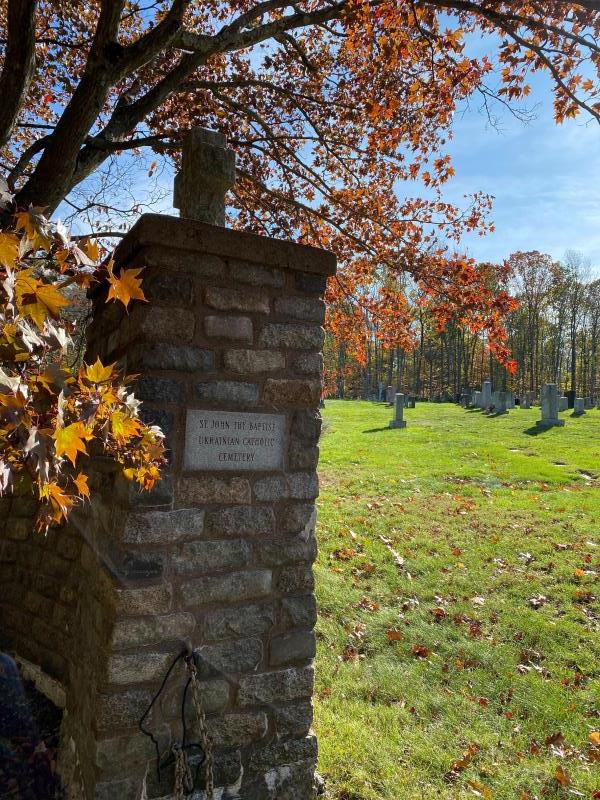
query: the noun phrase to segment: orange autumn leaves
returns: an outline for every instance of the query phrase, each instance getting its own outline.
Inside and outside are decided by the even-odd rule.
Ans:
[[[59,223],[52,225],[37,208],[15,214],[0,235],[0,495],[32,491],[39,502],[37,529],[42,530],[65,521],[73,507],[90,497],[88,474],[93,454],[109,456],[121,466],[124,476],[149,490],[159,477],[164,458],[163,435],[158,428],[145,425],[139,417],[139,404],[114,364],[105,365],[98,359],[91,365],[72,366],[78,356],[71,337],[77,330],[72,316],[82,302],[82,291],[103,277],[109,284],[107,301],[117,301],[127,307],[132,300],[145,300],[138,269],[123,270],[116,275],[111,261],[104,271],[96,266],[100,253],[97,243],[89,241],[80,246]]]

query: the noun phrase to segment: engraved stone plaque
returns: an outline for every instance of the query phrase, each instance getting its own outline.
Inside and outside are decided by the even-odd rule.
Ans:
[[[184,470],[237,471],[248,470],[261,471],[282,469],[284,465],[285,414],[224,412],[190,409],[187,413],[184,458]]]

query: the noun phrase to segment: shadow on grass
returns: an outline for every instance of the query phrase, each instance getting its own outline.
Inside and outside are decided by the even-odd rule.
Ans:
[[[551,427],[541,425],[537,423],[535,425],[523,431],[526,435],[532,436],[536,436],[542,433],[549,431]]]
[[[384,426],[386,427],[381,427],[369,429],[362,431],[362,433],[374,433],[387,431],[391,431],[395,430],[391,428],[388,426]]]

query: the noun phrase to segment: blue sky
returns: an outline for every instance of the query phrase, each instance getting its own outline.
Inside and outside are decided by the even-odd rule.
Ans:
[[[454,123],[454,139],[450,148],[456,172],[455,178],[447,184],[445,194],[448,200],[462,204],[464,195],[479,190],[487,192],[495,197],[492,215],[497,231],[485,237],[471,236],[463,240],[470,254],[479,260],[499,261],[517,250],[539,250],[561,260],[566,249],[578,250],[589,258],[594,272],[600,272],[600,129],[597,123],[586,120],[585,115],[558,126],[553,119],[552,95],[549,81],[542,76],[534,78],[531,100],[535,107],[535,120],[525,124],[506,111],[500,111],[500,132],[490,126],[486,116],[478,110],[476,99],[466,113],[456,116]]]

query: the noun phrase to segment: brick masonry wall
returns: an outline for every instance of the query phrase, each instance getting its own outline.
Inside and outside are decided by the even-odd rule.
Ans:
[[[316,741],[311,734],[315,607],[312,566],[316,551],[315,530],[320,393],[325,279],[336,270],[333,255],[317,250],[185,220],[151,215],[142,218],[115,253],[118,265],[128,267],[144,266],[144,288],[150,303],[136,303],[128,315],[99,296],[90,335],[89,356],[120,361],[139,376],[136,393],[144,402],[144,415],[166,430],[171,465],[162,483],[148,496],[120,483],[111,492],[111,535],[102,542],[101,562],[111,564],[115,590],[116,614],[109,641],[106,672],[96,708],[96,798],[137,799],[143,782],[149,799],[170,796],[173,785],[172,766],[155,775],[152,743],[138,731],[138,722],[186,638],[200,649],[204,701],[216,750],[215,781],[221,798],[310,798],[316,757]],[[276,413],[285,415],[285,456],[283,470],[185,472],[183,460],[187,409]],[[184,676],[177,667],[147,723],[164,749],[181,734],[178,724]]]
[[[51,529],[46,536],[33,532],[35,505],[30,496],[4,498],[0,503],[0,648],[34,663],[64,688],[66,697],[61,733],[60,771],[72,797],[92,797],[95,780],[95,741],[92,733],[95,722],[97,693],[105,678],[109,643],[115,615],[115,591],[110,572],[98,562],[97,551],[106,549],[105,543],[112,530],[108,499],[115,475],[112,465],[97,463],[91,474],[91,484],[97,493],[94,503],[83,511],[75,513],[70,524],[60,529]]]

